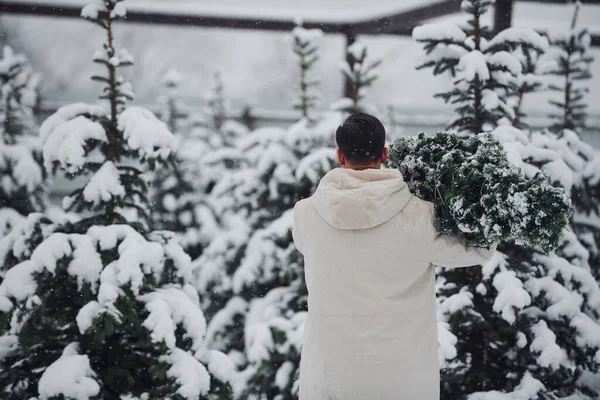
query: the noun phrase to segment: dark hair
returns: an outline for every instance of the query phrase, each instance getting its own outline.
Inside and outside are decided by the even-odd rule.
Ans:
[[[348,161],[355,165],[366,165],[375,162],[381,158],[385,144],[385,139],[386,135],[384,126],[377,117],[362,113],[356,113],[349,116],[342,125],[339,126],[336,132],[336,140],[338,147]]]

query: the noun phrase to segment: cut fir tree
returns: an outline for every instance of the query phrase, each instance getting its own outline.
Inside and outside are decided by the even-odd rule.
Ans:
[[[127,101],[133,97],[131,86],[118,74],[119,68],[132,64],[132,57],[124,50],[116,50],[113,40],[113,21],[126,15],[122,0],[103,0],[87,5],[81,15],[101,27],[107,36],[103,48],[94,55],[94,61],[104,67],[106,74],[93,77],[104,85],[103,95],[108,107],[76,104],[61,108],[42,125],[40,135],[43,142],[44,163],[48,171],[62,170],[70,175],[85,177],[85,185],[64,200],[65,209],[83,213],[82,218],[72,223],[54,224],[35,214],[1,245],[0,254],[8,254],[12,262],[4,265],[4,279],[0,287],[0,392],[3,399],[223,399],[230,398],[234,378],[232,365],[222,353],[208,349],[204,339],[206,324],[197,293],[191,288],[191,261],[169,232],[145,232],[147,202],[141,164],[152,166],[170,160],[174,150],[174,140],[166,125],[145,109],[127,106]]]
[[[538,247],[547,252],[556,249],[571,216],[571,203],[564,189],[552,187],[546,174],[540,173],[532,178],[527,177],[508,161],[506,152],[491,134],[481,134],[475,137],[461,138],[451,133],[440,132],[430,137],[422,133],[415,137],[397,139],[390,148],[389,165],[400,170],[412,193],[424,200],[434,203],[436,215],[436,228],[440,234],[452,236],[474,247],[488,247],[501,242],[513,241],[519,244]]]
[[[600,368],[600,326],[598,321],[600,306],[600,290],[590,271],[589,254],[573,231],[565,230],[556,250],[547,254],[539,247],[519,246],[512,242],[502,243],[492,260],[482,267],[458,269],[440,269],[437,282],[438,324],[441,363],[441,398],[480,400],[492,398],[552,399],[573,396],[584,399],[598,398],[591,383]],[[573,159],[571,145],[563,141],[554,142],[542,135],[528,135],[511,125],[516,117],[514,108],[509,105],[509,99],[519,95],[519,82],[523,82],[521,62],[511,53],[517,45],[537,51],[544,50],[546,41],[531,30],[510,28],[489,39],[489,31],[481,23],[481,16],[491,7],[491,0],[464,0],[461,7],[470,17],[466,30],[451,24],[433,24],[416,28],[412,36],[424,46],[426,55],[422,67],[432,68],[435,75],[447,73],[455,83],[452,89],[437,96],[456,105],[457,116],[448,128],[462,136],[475,136],[488,131],[505,148],[509,161],[520,168],[530,179],[543,172],[552,176],[551,184],[564,187],[566,182],[577,182],[576,176],[565,167],[557,180],[557,167],[590,162],[584,158]],[[428,178],[422,177],[425,186]]]

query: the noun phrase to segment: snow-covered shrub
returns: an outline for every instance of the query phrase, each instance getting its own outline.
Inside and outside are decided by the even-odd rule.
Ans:
[[[35,211],[40,211],[44,208],[46,200],[43,185],[44,174],[41,165],[41,158],[39,141],[35,134],[36,127],[33,109],[37,100],[37,90],[38,78],[32,69],[24,55],[15,53],[9,46],[4,46],[0,60],[0,218],[0,238],[20,219],[18,215],[24,216]]]
[[[502,243],[493,259],[481,268],[440,269],[437,280],[438,310],[441,374],[441,398],[451,400],[459,398],[484,399],[518,398],[522,399],[575,398],[589,399],[598,397],[590,383],[600,370],[599,314],[600,304],[600,288],[591,273],[590,253],[584,245],[584,238],[566,229],[556,251],[544,255],[538,249]],[[510,28],[487,40],[482,35],[488,28],[482,24],[481,15],[490,8],[492,0],[464,0],[462,9],[470,15],[469,27],[465,30],[451,24],[426,25],[415,29],[413,36],[425,45],[426,54],[423,66],[433,68],[435,74],[449,72],[455,83],[452,90],[439,96],[457,104],[458,117],[449,128],[465,135],[477,135],[484,131],[491,131],[507,152],[508,160],[531,178],[543,171],[554,184],[562,186],[570,193],[576,207],[577,186],[581,176],[593,163],[579,140],[548,136],[545,131],[528,134],[510,125],[515,116],[509,100],[514,96],[522,79],[520,60],[508,52],[510,42],[533,49],[543,49],[545,41],[531,30]]]
[[[539,247],[546,252],[556,249],[571,216],[571,203],[564,189],[551,186],[546,175],[540,173],[532,178],[526,177],[520,170],[510,163],[502,146],[489,133],[467,138],[462,138],[451,133],[440,132],[430,137],[422,133],[415,137],[399,138],[390,148],[390,166],[400,170],[412,193],[424,200],[434,202],[436,215],[436,227],[439,233],[457,237],[476,247],[488,247],[498,242],[514,241],[519,244]]]
[[[105,29],[107,40],[93,59],[106,68],[106,74],[93,77],[105,85],[102,98],[107,100],[107,107],[79,103],[61,108],[43,123],[40,133],[43,143],[44,164],[49,172],[59,169],[86,178],[84,185],[65,198],[63,204],[66,209],[82,212],[82,218],[73,222],[54,223],[34,213],[1,242],[0,252],[11,261],[0,287],[0,391],[2,398],[15,399],[227,399],[236,383],[234,366],[225,355],[205,346],[206,320],[199,306],[200,300],[192,285],[191,260],[169,231],[146,232],[144,216],[147,209],[146,188],[142,167],[145,163],[151,167],[172,159],[176,143],[167,126],[147,110],[126,105],[133,96],[131,86],[118,74],[119,68],[132,64],[132,57],[124,50],[117,50],[113,41],[113,22],[126,14],[122,0],[102,0],[83,7],[82,16]]]

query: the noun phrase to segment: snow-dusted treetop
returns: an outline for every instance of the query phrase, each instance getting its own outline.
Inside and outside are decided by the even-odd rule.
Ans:
[[[498,121],[504,118],[514,119],[515,110],[507,104],[506,99],[516,94],[521,82],[522,66],[520,61],[513,53],[516,48],[524,48],[542,52],[549,46],[547,40],[530,29],[518,28],[510,28],[499,33],[489,41],[481,34],[488,29],[481,25],[480,17],[494,2],[490,0],[463,0],[462,10],[470,15],[468,26],[464,28],[445,22],[420,26],[413,29],[413,38],[424,45],[425,53],[417,68],[433,68],[434,75],[448,72],[453,78],[453,89],[447,92],[436,94],[447,102],[460,105],[457,110],[461,116],[453,121],[450,127],[464,132],[477,133],[491,130]]]
[[[93,75],[92,79],[104,85],[103,93],[100,97],[106,104],[94,105],[79,103],[63,107],[45,121],[40,130],[43,148],[44,164],[49,173],[59,168],[67,172],[68,176],[93,174],[85,187],[74,191],[63,203],[69,210],[82,211],[86,209],[105,210],[101,215],[90,217],[90,221],[106,220],[109,224],[117,221],[126,222],[126,210],[133,210],[141,221],[146,220],[146,184],[136,164],[144,163],[152,167],[158,162],[165,162],[173,157],[177,146],[176,140],[165,123],[160,121],[151,111],[126,104],[135,98],[131,85],[118,74],[120,68],[133,65],[133,58],[126,49],[116,49],[112,33],[112,21],[125,17],[125,9],[121,0],[98,0],[83,8],[81,16],[92,21],[107,31],[107,39],[103,48],[94,54],[93,61],[106,69],[106,74]]]
[[[590,54],[589,49],[591,42],[591,37],[587,29],[576,26],[580,8],[580,4],[576,3],[570,30],[552,30],[547,33],[551,46],[548,52],[539,58],[537,72],[550,78],[549,89],[559,94],[549,102],[559,110],[549,116],[557,121],[551,128],[557,132],[562,129],[575,130],[583,128],[587,117],[585,97],[589,91],[589,87],[585,82],[591,78],[590,67],[593,58]]]
[[[375,58],[370,55],[366,46],[362,41],[358,40],[348,47],[347,52],[350,59],[350,64],[347,60],[343,60],[340,65],[342,71],[352,84],[353,88],[352,98],[343,98],[333,104],[331,109],[349,112],[365,111],[373,114],[377,112],[374,106],[365,103],[364,99],[367,93],[368,89],[378,77],[378,69],[382,62],[382,58]]]
[[[299,24],[292,30],[291,37],[293,49],[299,63],[299,78],[297,86],[297,91],[300,97],[294,101],[293,107],[301,111],[303,118],[309,118],[309,109],[313,108],[321,97],[320,93],[316,88],[320,81],[314,72],[314,66],[320,57],[318,53],[319,49],[318,40],[323,36],[323,32],[318,29],[306,29]]]

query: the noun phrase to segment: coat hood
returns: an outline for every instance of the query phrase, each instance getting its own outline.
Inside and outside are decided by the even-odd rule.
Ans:
[[[343,230],[364,229],[370,229],[386,222],[398,214],[406,205],[412,196],[399,170],[393,169],[386,170],[378,169],[354,170],[348,169],[336,168],[325,175],[320,182],[318,187],[311,199],[314,207],[321,218],[335,228]]]

